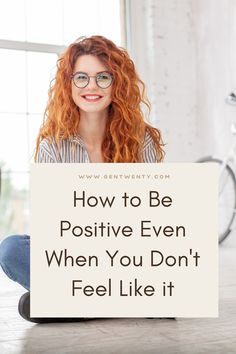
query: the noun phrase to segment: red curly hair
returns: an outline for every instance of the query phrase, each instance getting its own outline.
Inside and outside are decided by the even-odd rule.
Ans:
[[[88,54],[96,56],[100,61],[108,67],[114,77],[111,96],[112,102],[109,108],[109,119],[107,120],[106,129],[102,145],[102,153],[104,158],[104,162],[143,162],[143,158],[142,153],[145,134],[148,132],[152,138],[156,151],[157,161],[163,161],[164,155],[163,147],[160,131],[144,121],[144,117],[140,107],[141,103],[145,104],[148,109],[149,114],[151,107],[149,100],[145,97],[145,85],[138,76],[133,62],[124,48],[118,47],[111,41],[102,36],[95,35],[87,38],[83,37],[70,45],[57,61],[57,71],[56,76],[49,90],[49,97],[46,109],[44,115],[44,120],[39,133],[36,144],[35,161],[38,151],[40,142],[45,138],[50,139],[55,138],[58,144],[63,139],[69,138],[78,134],[80,119],[80,114],[79,109],[74,102],[71,93],[71,77],[76,61],[79,56]]]

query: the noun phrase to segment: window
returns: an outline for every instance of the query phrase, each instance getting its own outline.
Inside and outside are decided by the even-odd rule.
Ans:
[[[68,44],[83,35],[88,36],[95,34],[99,34],[109,38],[118,45],[125,46],[122,36],[121,0],[88,0],[84,2],[76,0],[0,0],[0,75],[1,79],[0,90],[0,164],[2,175],[0,206],[0,239],[9,234],[28,233],[29,215],[29,164],[33,156],[37,136],[43,117],[50,80],[54,77],[58,55]]]

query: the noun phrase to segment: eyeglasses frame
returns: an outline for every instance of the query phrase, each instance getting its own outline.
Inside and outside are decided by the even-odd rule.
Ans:
[[[95,78],[96,83],[99,88],[105,89],[111,86],[112,83],[114,78],[112,73],[111,73],[107,71],[103,71],[99,73],[95,76],[89,76],[87,73],[79,71],[71,75],[71,79],[73,80],[74,85],[78,88],[84,88],[88,86],[90,82],[90,78]],[[111,83],[105,88],[103,88],[98,84],[97,79],[98,75],[103,74],[101,73],[106,73],[110,75],[111,77]],[[75,83],[74,78],[76,74],[79,74],[77,73],[85,74],[88,78],[88,83],[86,85],[82,87],[78,87]]]

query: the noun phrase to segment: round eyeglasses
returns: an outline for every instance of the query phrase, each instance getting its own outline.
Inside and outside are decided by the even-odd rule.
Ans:
[[[72,79],[75,86],[79,88],[84,88],[89,84],[90,80],[90,78],[95,78],[97,86],[103,89],[107,88],[111,85],[113,80],[113,76],[111,73],[107,72],[103,72],[99,73],[95,76],[90,76],[86,73],[82,72],[77,72],[71,76]]]

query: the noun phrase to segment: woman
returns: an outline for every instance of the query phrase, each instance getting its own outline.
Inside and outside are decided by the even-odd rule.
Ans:
[[[49,98],[44,117],[44,121],[39,133],[36,145],[35,162],[62,163],[104,162],[109,163],[117,162],[128,163],[142,162],[153,163],[163,161],[164,154],[160,131],[145,123],[140,104],[145,104],[150,112],[150,105],[145,96],[145,85],[138,77],[133,63],[125,49],[117,47],[113,42],[101,36],[93,36],[88,38],[84,37],[69,46],[58,61],[55,81],[49,91]],[[29,249],[30,239],[28,235],[14,235],[6,238],[0,245],[0,264],[8,277],[30,290],[30,274]],[[78,319],[53,319],[31,318],[29,312],[29,291],[21,297],[19,304],[19,312],[25,319],[35,322],[47,322],[80,320]]]

